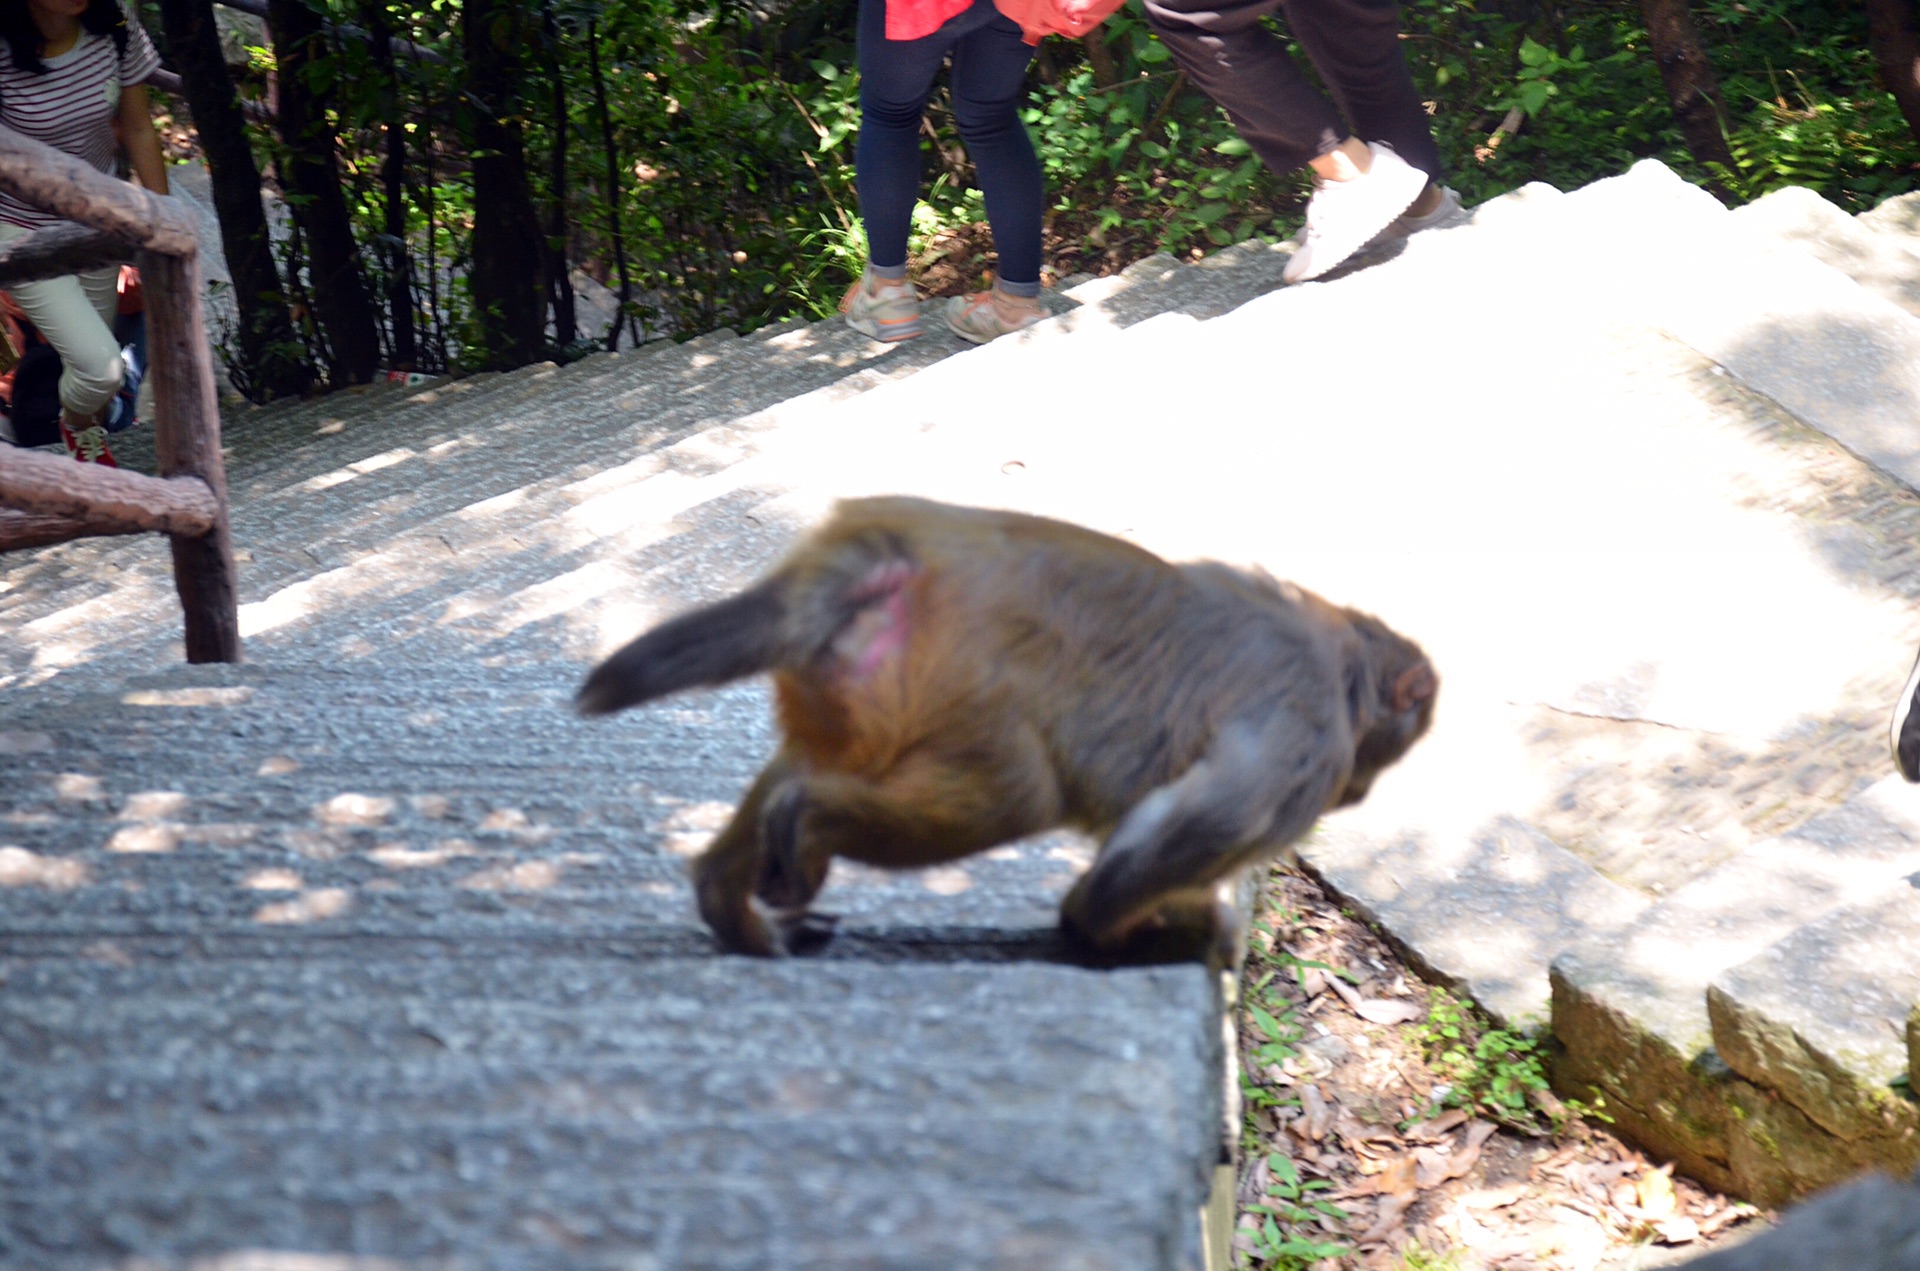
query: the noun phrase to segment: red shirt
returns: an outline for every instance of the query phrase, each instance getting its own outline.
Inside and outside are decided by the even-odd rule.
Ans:
[[[1027,44],[1037,44],[1046,34],[1059,34],[1077,38],[1086,35],[1120,7],[1125,0],[994,0],[999,11],[1020,26]],[[918,39],[935,33],[945,22],[970,8],[974,0],[886,0],[886,39],[900,41]]]

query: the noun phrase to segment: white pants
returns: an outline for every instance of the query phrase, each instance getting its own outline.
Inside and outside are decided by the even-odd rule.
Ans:
[[[109,265],[77,274],[11,285],[8,290],[44,339],[59,353],[64,367],[58,388],[61,405],[68,411],[91,418],[107,405],[122,383],[123,367],[119,347],[112,330],[118,303],[118,265]],[[27,236],[33,231],[0,221],[0,246]]]

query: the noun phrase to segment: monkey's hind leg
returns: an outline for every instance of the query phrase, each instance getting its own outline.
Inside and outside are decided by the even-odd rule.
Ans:
[[[1226,961],[1239,937],[1237,912],[1217,896],[1216,884],[1242,866],[1274,854],[1309,828],[1339,789],[1346,773],[1337,748],[1320,741],[1310,724],[1287,713],[1261,724],[1240,722],[1223,729],[1205,756],[1174,781],[1155,789],[1128,811],[1104,844],[1094,864],[1063,900],[1060,920],[1067,939],[1095,962]]]
[[[691,872],[700,913],[726,952],[773,957],[785,951],[785,942],[754,903],[754,892],[761,873],[764,850],[763,824],[769,798],[789,777],[784,757],[776,758],[756,779],[727,825],[692,863]]]
[[[1025,744],[988,758],[973,753],[963,762],[924,753],[902,761],[878,779],[837,772],[796,773],[768,793],[762,824],[764,846],[756,893],[761,900],[788,913],[798,913],[818,892],[836,855],[888,868],[912,868],[953,860],[1049,827],[1059,819],[1059,797],[1035,744]]]

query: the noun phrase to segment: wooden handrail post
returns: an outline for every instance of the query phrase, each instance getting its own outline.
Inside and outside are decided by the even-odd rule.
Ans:
[[[80,226],[45,229],[20,242],[0,266],[14,277],[41,277],[49,267],[72,268],[134,246],[146,293],[158,467],[162,478],[195,478],[170,482],[128,474],[49,472],[43,458],[9,455],[0,495],[10,490],[15,504],[0,514],[0,547],[53,542],[85,534],[126,532],[130,528],[159,528],[169,534],[184,618],[188,662],[239,662],[242,656],[237,611],[237,584],[211,354],[204,323],[197,236],[190,216],[175,203],[93,169],[87,162],[0,126],[0,188]]]
[[[156,457],[161,476],[195,475],[215,493],[220,511],[211,530],[198,536],[170,535],[176,583],[184,610],[186,655],[189,662],[240,662],[242,655],[237,614],[237,579],[232,547],[216,391],[200,298],[200,270],[195,252],[174,256],[148,250],[137,257],[146,296],[151,374],[154,391]]]

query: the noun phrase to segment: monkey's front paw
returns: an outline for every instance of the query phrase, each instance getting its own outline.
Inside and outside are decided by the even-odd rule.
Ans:
[[[803,956],[819,952],[833,939],[839,919],[837,915],[805,910],[800,910],[778,916],[776,922],[784,948],[790,955]]]

